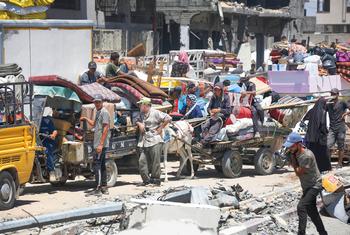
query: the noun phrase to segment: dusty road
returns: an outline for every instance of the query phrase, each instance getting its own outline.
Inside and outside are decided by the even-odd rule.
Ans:
[[[4,220],[18,218],[29,217],[28,212],[33,215],[37,215],[68,210],[69,209],[86,207],[96,204],[103,204],[104,202],[127,198],[130,196],[140,194],[146,190],[151,191],[164,190],[170,187],[184,186],[213,186],[219,183],[227,186],[231,186],[238,183],[242,186],[244,190],[247,190],[255,196],[260,196],[265,193],[274,192],[286,187],[299,185],[299,181],[291,170],[287,168],[277,171],[274,175],[262,176],[256,175],[253,167],[245,166],[241,177],[234,179],[221,178],[213,167],[206,166],[199,170],[195,179],[191,179],[187,178],[179,180],[174,179],[178,163],[172,162],[169,167],[170,169],[170,179],[168,183],[163,183],[161,187],[141,187],[137,186],[140,182],[140,178],[137,172],[130,174],[125,174],[121,173],[118,180],[118,184],[114,187],[109,189],[110,195],[101,197],[91,196],[86,197],[86,191],[91,189],[95,182],[82,179],[82,178],[74,181],[70,181],[64,186],[59,188],[53,187],[49,184],[28,185],[25,190],[24,194],[19,199],[15,208],[11,210],[1,212],[0,219]],[[342,235],[340,234],[350,234],[350,226],[346,225],[335,219],[323,217],[326,228],[330,234]],[[317,234],[313,225],[309,223],[309,228],[310,234]],[[341,171],[350,172],[350,167],[346,167]],[[26,231],[21,230],[18,234],[26,234]]]
[[[62,211],[69,209],[85,207],[97,203],[103,203],[103,201],[112,201],[118,198],[122,199],[127,196],[139,194],[146,190],[163,190],[172,187],[180,186],[184,185],[189,186],[213,186],[217,183],[221,183],[230,186],[238,183],[242,186],[244,190],[247,190],[254,195],[259,195],[276,190],[279,188],[294,184],[299,181],[290,170],[284,169],[277,171],[275,175],[263,176],[255,175],[254,168],[249,166],[245,166],[241,177],[234,179],[221,178],[213,167],[206,166],[198,171],[195,179],[185,178],[177,181],[174,177],[178,163],[173,161],[169,164],[170,174],[169,183],[163,183],[161,187],[142,187],[136,186],[142,181],[136,171],[134,174],[126,174],[120,173],[117,185],[109,190],[110,194],[99,198],[92,196],[86,197],[86,191],[90,189],[94,186],[94,181],[82,179],[73,181],[68,181],[66,185],[62,187],[53,187],[49,184],[28,184],[23,194],[19,199],[15,208],[7,211],[2,212],[0,218],[5,219],[27,217],[28,215],[25,210],[33,215],[37,215],[46,213]]]

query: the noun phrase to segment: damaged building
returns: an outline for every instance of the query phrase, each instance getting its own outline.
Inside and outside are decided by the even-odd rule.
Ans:
[[[250,41],[256,43],[257,59],[257,65],[261,64],[263,60],[263,51],[267,46],[267,42],[279,40],[282,34],[290,38],[297,36],[300,32],[301,19],[304,14],[304,1],[296,0],[241,0],[237,1],[221,0],[129,0],[98,0],[94,1],[80,0],[62,0],[55,3],[48,13],[49,18],[62,19],[86,19],[95,21],[94,40],[94,49],[104,51],[115,50],[125,52],[140,42],[144,42],[148,54],[155,53],[167,53],[171,50],[188,49],[198,49],[209,48],[237,52],[241,44]]]

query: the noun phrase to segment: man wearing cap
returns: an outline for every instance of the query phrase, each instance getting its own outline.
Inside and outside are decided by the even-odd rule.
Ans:
[[[96,95],[94,99],[94,104],[97,111],[96,114],[95,119],[91,120],[86,117],[81,117],[80,121],[87,121],[89,125],[94,127],[94,139],[93,146],[95,150],[95,155],[93,161],[95,168],[95,179],[97,184],[96,189],[94,192],[96,194],[104,193],[102,194],[108,194],[107,183],[107,177],[105,159],[106,161],[106,151],[109,146],[110,134],[110,116],[106,108],[103,107],[103,97],[100,95]]]
[[[231,111],[231,107],[228,95],[224,93],[224,89],[223,84],[220,82],[215,84],[214,89],[214,94],[211,99],[208,106],[208,112],[211,117],[202,127],[203,133],[202,137],[201,144],[205,145],[215,140],[215,137],[222,127],[226,120],[230,115]]]
[[[297,212],[299,219],[298,235],[306,235],[307,216],[309,216],[317,229],[318,233],[322,235],[326,235],[327,233],[325,229],[322,221],[318,212],[316,205],[316,198],[322,189],[321,176],[319,171],[317,165],[314,155],[310,150],[304,147],[302,143],[303,139],[299,134],[292,132],[288,137],[286,141],[283,146],[287,149],[287,153],[289,156],[291,166],[294,168],[295,174],[299,177],[303,193],[301,198],[297,206]]]
[[[331,90],[331,96],[334,96],[335,98],[332,103],[327,104],[327,111],[329,115],[330,123],[328,136],[327,141],[328,149],[331,149],[337,142],[338,152],[338,167],[342,167],[344,155],[344,145],[346,133],[345,116],[350,114],[346,110],[350,107],[345,101],[339,100],[339,91],[336,87]]]
[[[242,89],[241,93],[242,97],[244,97],[248,95],[250,96],[251,109],[253,118],[253,124],[254,134],[255,138],[260,136],[259,131],[259,120],[262,124],[264,121],[264,112],[262,108],[259,103],[255,101],[256,89],[256,85],[248,79],[250,78],[244,74],[242,74],[238,83],[238,84]]]
[[[138,103],[140,106],[140,116],[136,120],[136,124],[138,127],[140,135],[139,138],[138,146],[141,150],[139,161],[139,170],[143,181],[143,185],[153,184],[160,185],[160,178],[161,174],[160,163],[160,159],[162,151],[163,143],[163,139],[161,135],[163,130],[171,121],[171,117],[167,114],[155,109],[151,108],[151,99],[144,97]]]
[[[89,62],[88,67],[89,70],[82,74],[80,78],[80,84],[83,85],[89,84],[93,83],[98,82],[100,83],[104,81],[104,80],[102,73],[96,71],[97,67],[96,63],[94,61],[90,61],[92,62]]]

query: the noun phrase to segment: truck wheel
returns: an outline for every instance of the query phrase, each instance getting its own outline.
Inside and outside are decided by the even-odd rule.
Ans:
[[[267,175],[273,173],[276,164],[275,163],[275,157],[274,157],[272,152],[267,148],[260,148],[257,152],[254,159],[254,163],[256,172],[261,175]]]
[[[15,182],[12,176],[9,172],[5,171],[1,172],[0,173],[0,210],[5,210],[13,208],[14,206],[15,201],[16,197],[16,189]]]
[[[117,166],[114,160],[110,159],[108,160],[106,160],[106,164],[107,178],[107,185],[108,187],[112,187],[115,186],[116,182],[117,182],[118,172]]]
[[[238,151],[229,150],[225,152],[223,157],[222,160],[222,168],[224,176],[231,178],[239,177],[241,175],[242,169],[242,159]]]

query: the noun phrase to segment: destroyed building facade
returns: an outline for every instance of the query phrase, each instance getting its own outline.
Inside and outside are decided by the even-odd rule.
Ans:
[[[189,49],[221,49],[229,51],[237,51],[241,43],[246,42],[250,39],[256,39],[256,46],[258,53],[257,64],[262,61],[261,53],[266,46],[266,39],[279,40],[282,35],[292,38],[300,34],[301,20],[304,15],[304,0],[254,0],[250,1],[244,0],[235,1],[223,0],[153,0],[102,0],[90,1],[84,0],[64,0],[56,2],[48,12],[48,17],[58,19],[84,19],[93,20],[95,24],[94,43],[95,48],[102,50],[112,50],[125,51],[131,48],[140,41],[146,42],[147,53],[166,53],[170,50]]]

